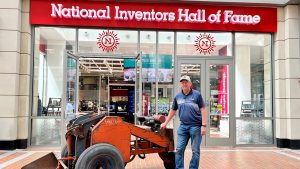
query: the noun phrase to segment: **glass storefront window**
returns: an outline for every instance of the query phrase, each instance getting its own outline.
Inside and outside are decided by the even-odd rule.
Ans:
[[[235,75],[236,79],[236,92],[239,93],[236,98],[236,117],[272,117],[271,108],[271,53],[271,35],[259,34],[249,34],[238,33],[236,36],[236,59],[235,63],[236,73]]]
[[[173,100],[173,93],[172,91],[173,87],[174,67],[172,63],[173,63],[174,59],[174,32],[158,32],[158,77],[157,75],[158,81],[158,96],[157,107],[158,111],[152,111],[161,114],[167,115],[171,106],[171,104]],[[154,108],[155,102],[153,101],[152,100],[151,104]]]
[[[62,104],[63,87],[64,58],[67,54],[67,51],[74,54],[75,48],[75,29],[60,28],[48,27],[36,27],[35,30],[34,63],[34,72],[33,95],[33,106],[32,117],[37,118],[32,120],[32,140],[31,144],[36,145],[43,143],[56,143],[57,138],[50,136],[51,132],[47,132],[41,133],[38,129],[43,127],[46,123],[49,129],[51,128],[55,128],[60,131],[60,126],[56,125],[61,122]],[[44,140],[42,141],[34,141],[36,140]]]
[[[135,87],[135,114],[136,114],[140,116],[142,113],[142,109],[143,111],[142,104],[144,103],[142,103],[140,98],[142,97],[142,93],[140,91],[141,77],[140,79],[141,67],[141,56],[138,56],[137,60],[135,61],[135,65],[136,69],[135,72],[136,76]],[[135,124],[137,124],[136,117],[135,119]]]
[[[75,118],[75,116],[77,105],[76,101],[77,99],[77,92],[78,88],[77,83],[77,60],[72,56],[68,56],[67,59],[67,82],[66,101],[66,107],[65,116],[66,122],[68,122],[73,119]]]
[[[237,127],[236,130],[236,135],[237,137],[236,144],[272,144],[273,142],[273,134],[272,127],[273,125],[272,120],[254,119],[237,119],[236,122]]]
[[[140,34],[140,49],[142,53],[141,59],[142,61],[142,111],[143,109],[142,114],[143,116],[147,116],[154,113],[153,108],[155,107],[151,101],[152,100],[156,98],[156,53],[156,32],[154,31],[141,31]]]
[[[229,80],[230,82],[229,71],[230,67],[226,64],[211,64],[213,65],[209,65],[209,80],[210,90],[209,101],[210,107],[209,105],[210,110],[208,111],[207,111],[209,115],[210,127],[209,136],[212,138],[229,138],[230,133],[229,132],[230,108],[229,109],[230,104],[229,93]]]
[[[155,54],[156,52],[156,32],[154,31],[141,31],[140,34],[140,50],[142,53],[143,54]]]
[[[244,120],[237,120],[237,143],[242,144],[271,144],[273,143],[272,139],[267,139],[267,142],[257,139],[253,142],[248,140],[242,140],[246,131],[250,130],[255,133],[259,133],[263,130],[270,135],[272,134],[272,122],[265,123],[266,118],[272,119],[272,101],[271,93],[272,88],[271,77],[271,34],[260,34],[240,33],[236,33],[236,40],[235,79],[235,89],[237,94],[236,97],[236,117]],[[259,124],[254,128],[246,128],[255,124]],[[250,125],[252,123],[251,118],[256,120],[254,124]]]
[[[271,34],[243,33],[235,33],[235,54],[232,53],[232,33],[188,32],[148,31],[93,29],[78,29],[78,52],[90,58],[83,58],[77,63],[70,53],[76,53],[75,49],[76,30],[67,28],[37,27],[35,31],[33,102],[31,142],[32,145],[52,144],[59,144],[61,129],[61,112],[63,89],[64,56],[66,57],[67,85],[66,105],[71,114],[77,111],[76,98],[83,99],[83,88],[90,86],[86,79],[92,71],[99,74],[93,77],[93,100],[102,100],[101,104],[95,101],[99,112],[106,107],[110,111],[110,103],[118,101],[113,94],[114,90],[123,91],[123,87],[118,87],[117,84],[134,86],[130,98],[135,98],[134,110],[140,116],[150,116],[154,114],[168,114],[174,95],[173,91],[174,85],[174,59],[176,55],[183,59],[185,56],[200,57],[207,62],[206,56],[234,61],[235,78],[229,77],[235,80],[235,112],[231,113],[218,103],[223,99],[229,104],[230,99],[227,92],[221,93],[221,89],[217,88],[224,81],[222,74],[228,70],[228,65],[224,64],[210,63],[207,70],[199,64],[181,64],[181,74],[189,74],[192,78],[195,89],[200,90],[200,81],[196,79],[200,74],[200,68],[209,72],[207,79],[211,89],[209,97],[216,102],[210,102],[211,109],[209,117],[211,121],[209,135],[213,138],[230,138],[228,114],[236,115],[236,144],[272,144],[273,142],[271,66]],[[118,46],[112,51],[106,51],[100,48],[98,42],[99,34],[112,31],[118,36]],[[210,36],[210,42],[199,40],[199,36]],[[214,45],[213,49],[204,51],[205,45]],[[215,112],[224,108],[224,113],[219,117]],[[125,61],[133,61],[131,67],[125,67]],[[46,124],[48,128],[44,129],[52,132],[44,132],[40,128]],[[80,69],[80,78],[77,74],[76,69],[79,65]],[[134,76],[127,77],[128,68]],[[109,58],[97,58],[94,56],[108,56],[109,53]],[[197,45],[204,45],[201,53]],[[138,60],[134,59],[140,51],[141,55]],[[79,77],[79,86],[75,86]],[[77,97],[75,90],[80,90]],[[116,113],[121,112],[119,106]],[[125,59],[114,58],[121,56]],[[135,89],[135,95],[132,93]],[[174,44],[176,39],[176,47]]]
[[[79,39],[78,46],[79,46],[78,53],[96,54],[99,55],[112,54],[131,55],[135,56],[137,55],[138,33],[137,31],[125,30],[119,30],[97,29],[79,29],[78,41]],[[104,46],[109,47],[107,46],[111,46],[111,48],[111,50],[104,50],[106,49],[110,49],[110,48],[103,48]]]
[[[192,56],[232,56],[232,34],[230,33],[221,33],[199,32],[178,32],[177,34],[176,45],[177,49],[176,52],[177,55]]]
[[[56,146],[60,145],[61,137],[61,119],[59,118],[50,118],[45,119],[32,119],[32,122],[31,145],[52,145]]]

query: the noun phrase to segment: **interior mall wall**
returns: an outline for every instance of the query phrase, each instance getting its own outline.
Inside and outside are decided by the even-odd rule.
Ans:
[[[265,40],[263,51],[264,61],[264,104],[265,102],[264,107],[265,117],[274,117],[272,113],[272,105],[274,105],[269,103],[272,103],[272,90],[271,86],[272,80],[272,59],[271,59],[273,57],[272,54],[269,52],[271,52],[270,47],[272,50],[272,40],[270,41],[266,39],[270,38],[265,36],[264,38]],[[261,96],[257,96],[258,98]],[[271,58],[269,56],[272,56],[272,57]]]
[[[47,79],[47,97],[46,102],[48,103],[49,98],[61,98],[61,97],[63,93],[63,67],[64,69],[63,60],[63,56],[67,56],[66,55],[65,51],[66,41],[62,40],[60,41],[48,41],[47,44],[48,48],[53,49],[53,52],[47,52]]]
[[[0,123],[5,129],[0,130],[0,149],[8,149],[23,148],[27,147],[28,131],[29,102],[30,76],[31,33],[31,28],[29,22],[29,0],[9,0],[11,1],[0,0],[0,22],[1,20],[0,29],[0,56],[1,60],[0,65]]]
[[[235,60],[235,69],[236,73],[235,77],[236,85],[236,91],[241,94],[238,94],[236,97],[236,108],[234,109],[239,110],[241,109],[241,106],[242,100],[249,100],[250,97],[251,99],[251,64],[248,64],[251,62],[250,58],[251,55],[250,50],[250,46],[236,46],[236,52],[237,54]]]
[[[78,93],[79,97],[77,98],[80,100],[99,100],[99,89],[98,91],[99,86],[99,76],[82,76],[82,83],[81,81],[79,85],[81,85],[79,90]],[[101,95],[101,105],[105,103],[107,104],[108,98],[108,94],[107,89],[108,91],[107,82],[107,77],[104,77],[103,75],[101,82],[100,97]],[[98,84],[98,87],[95,86],[97,86]]]
[[[63,61],[63,56],[66,56],[65,51],[66,41],[48,40],[45,44],[47,48],[46,50],[46,54],[40,51],[40,46],[41,38],[40,29],[35,29],[36,33],[35,39],[34,56],[34,60],[36,64],[34,72],[34,103],[33,115],[37,115],[37,109],[38,111],[37,102],[38,98],[42,100],[43,107],[46,107],[49,101],[49,98],[61,98],[63,90]],[[47,49],[51,49],[52,50],[47,50]]]
[[[282,8],[278,8],[278,30],[276,34],[275,33],[274,44],[275,48],[274,52],[275,56],[274,58],[275,74],[275,108],[276,128],[276,132],[277,146],[282,147],[296,148],[300,149],[300,110],[300,66],[299,39],[299,14],[299,5],[289,5]]]

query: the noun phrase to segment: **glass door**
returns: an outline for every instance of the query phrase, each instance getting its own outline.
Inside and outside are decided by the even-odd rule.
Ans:
[[[202,145],[213,146],[232,146],[233,144],[234,133],[233,128],[233,110],[234,106],[233,99],[228,98],[234,98],[232,93],[233,89],[233,78],[232,65],[230,61],[224,60],[218,60],[196,59],[194,58],[183,58],[179,59],[178,66],[181,70],[176,74],[178,75],[177,79],[179,79],[181,75],[186,75],[190,76],[193,85],[193,89],[200,91],[201,94],[206,104],[207,118],[207,133],[205,139],[204,137]],[[177,91],[180,91],[180,88],[178,87]]]
[[[207,126],[206,145],[213,146],[233,146],[234,142],[234,128],[233,123],[234,119],[234,104],[233,85],[233,74],[232,65],[230,61],[222,60],[206,60],[206,73],[205,77],[206,89],[206,94],[205,96],[206,100],[207,120]]]
[[[141,57],[141,53],[139,53],[136,58],[135,63],[135,68],[136,66],[135,73],[135,110],[134,115],[135,119],[134,123],[137,124],[137,117],[140,116],[141,116],[142,112],[142,79],[142,66]]]
[[[66,101],[65,116],[66,123],[74,118],[78,108],[77,102],[78,84],[78,58],[75,56],[69,53],[67,55],[67,68],[66,73],[67,71],[66,84]]]
[[[61,141],[63,147],[65,144],[65,136],[66,126],[70,120],[75,119],[78,108],[78,61],[78,57],[72,54],[73,53],[66,52],[66,54],[64,60],[64,90],[62,100],[62,110],[63,110],[61,114],[62,122],[62,130]]]
[[[175,95],[179,92],[181,91],[180,86],[179,86],[179,80],[181,76],[186,75],[190,76],[192,84],[192,88],[196,90],[201,91],[200,92],[204,100],[205,98],[205,60],[201,60],[192,58],[186,58],[182,59],[179,59],[177,68],[179,68],[179,70],[177,69],[175,73],[178,75],[175,79],[175,84],[178,84],[178,85],[175,85]],[[179,116],[177,115],[178,111],[176,114],[174,123],[175,127],[174,126],[175,132],[174,131],[175,140],[175,144],[177,140],[177,130],[180,124]],[[202,145],[206,145],[206,139],[202,137]]]

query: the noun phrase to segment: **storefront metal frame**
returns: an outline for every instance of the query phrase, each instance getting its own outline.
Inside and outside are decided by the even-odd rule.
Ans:
[[[268,120],[272,120],[272,128],[273,140],[273,144],[237,144],[236,132],[235,130],[234,143],[234,147],[254,147],[252,146],[259,147],[272,147],[277,144],[276,143],[275,135],[276,131],[275,122],[275,81],[274,60],[274,35],[273,33],[269,33],[270,34],[271,38],[270,44],[271,48],[270,58],[271,68],[270,66],[271,72],[270,76],[271,86],[270,92],[271,96],[271,112],[272,117],[266,117],[250,118],[253,119]],[[268,34],[268,33],[252,32],[233,32],[233,56],[233,64],[235,65],[236,63],[236,46],[236,35],[234,34],[239,33],[264,34]],[[236,121],[239,119],[243,119],[245,118],[237,117],[233,117],[235,118],[234,123],[235,128],[236,126]],[[235,99],[236,97],[236,93],[234,89]],[[234,65],[234,72],[236,71]]]
[[[30,84],[30,97],[29,101],[30,107],[30,111],[28,133],[28,140],[27,145],[29,146],[31,145],[32,127],[32,119],[47,119],[51,117],[42,117],[32,116],[33,108],[34,108],[33,103],[33,92],[34,88],[33,84],[34,76],[34,52],[31,52],[31,65],[30,71],[31,75]],[[275,138],[275,123],[274,117],[275,105],[274,96],[275,92],[274,71],[274,53],[273,34],[271,34],[271,80],[272,81],[271,86],[272,96],[271,100],[272,108],[272,118],[261,118],[264,119],[271,119],[273,124],[273,138]],[[82,27],[70,27],[75,29],[76,33],[75,42],[75,49],[74,54],[80,57],[84,56],[91,57],[105,57],[109,58],[114,57],[121,58],[128,57],[132,57],[132,55],[112,54],[107,54],[85,53],[78,53],[79,47],[79,43],[78,38],[79,34],[79,30]],[[174,60],[174,65],[178,65],[178,57],[190,57],[188,56],[180,55],[176,55],[177,51],[177,33],[182,31],[160,30],[152,30],[156,32],[156,50],[155,54],[158,55],[159,37],[159,32],[174,32],[174,39],[173,44],[174,50],[173,54]],[[232,36],[232,56],[227,56],[226,58],[222,58],[222,60],[231,60],[233,64],[232,68],[235,73],[235,44],[236,46],[235,37],[235,32],[231,32]],[[173,68],[174,72],[173,76],[174,80],[173,81],[173,85],[175,85],[173,89],[173,95],[175,95],[178,90],[175,86],[176,86],[178,79],[178,69]],[[138,54],[142,54],[140,47],[140,32],[148,30],[134,29],[129,30],[137,30],[138,34],[137,50]],[[32,29],[32,38],[31,43],[33,44],[31,47],[31,51],[34,51],[35,41],[34,43],[35,32],[35,28],[39,27],[41,26],[37,26],[32,26],[31,31]],[[232,133],[234,138],[233,139],[233,146],[253,146],[253,144],[248,144],[250,145],[245,144],[239,145],[236,144],[236,132],[235,129]],[[192,56],[195,57],[199,57],[203,59],[217,60],[221,58],[217,56]],[[156,99],[158,99],[158,76],[156,76],[156,86],[155,93]],[[66,98],[66,79],[64,79],[64,83],[63,98]],[[258,147],[263,146],[273,146],[276,144],[276,140],[274,140],[273,144],[269,145],[261,144],[254,144]],[[137,104],[137,100],[135,98],[135,105],[139,105],[139,110],[142,110],[143,108],[142,104]],[[142,103],[142,91],[139,91],[139,102]],[[64,59],[64,71],[66,74],[66,57]],[[237,117],[234,116],[234,120],[232,122],[236,128],[236,121]],[[140,90],[142,90],[142,84],[142,80],[140,80]],[[65,102],[62,106],[62,110],[65,110]],[[235,89],[233,91],[234,98],[236,96]],[[64,27],[60,26],[57,28],[71,28],[69,27]],[[41,27],[54,27],[52,26],[42,26]],[[158,62],[158,58],[156,56],[156,62]],[[63,78],[67,78],[65,73]],[[158,68],[156,65],[156,74]],[[157,101],[156,103],[156,111],[157,109]],[[63,129],[63,121],[61,121]],[[115,29],[118,30],[125,30],[123,29]],[[235,85],[235,78],[233,82]],[[140,77],[142,74],[140,71]],[[78,83],[78,77],[77,79],[77,85]],[[209,31],[212,32],[217,32],[215,31]],[[190,32],[195,32],[194,30]],[[248,33],[253,33],[252,31]]]

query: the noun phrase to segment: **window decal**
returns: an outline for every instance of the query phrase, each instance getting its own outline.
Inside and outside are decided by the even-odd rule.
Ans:
[[[195,44],[194,46],[196,47],[196,51],[199,51],[201,55],[202,52],[205,56],[208,53],[209,54],[214,51],[215,46],[216,47],[214,39],[214,37],[213,37],[209,34],[203,33],[205,34],[201,34],[198,36],[196,36]]]
[[[102,50],[108,52],[112,52],[116,49],[117,49],[118,44],[120,39],[119,39],[117,34],[113,31],[104,31],[101,33],[99,33],[98,41],[97,43]]]

